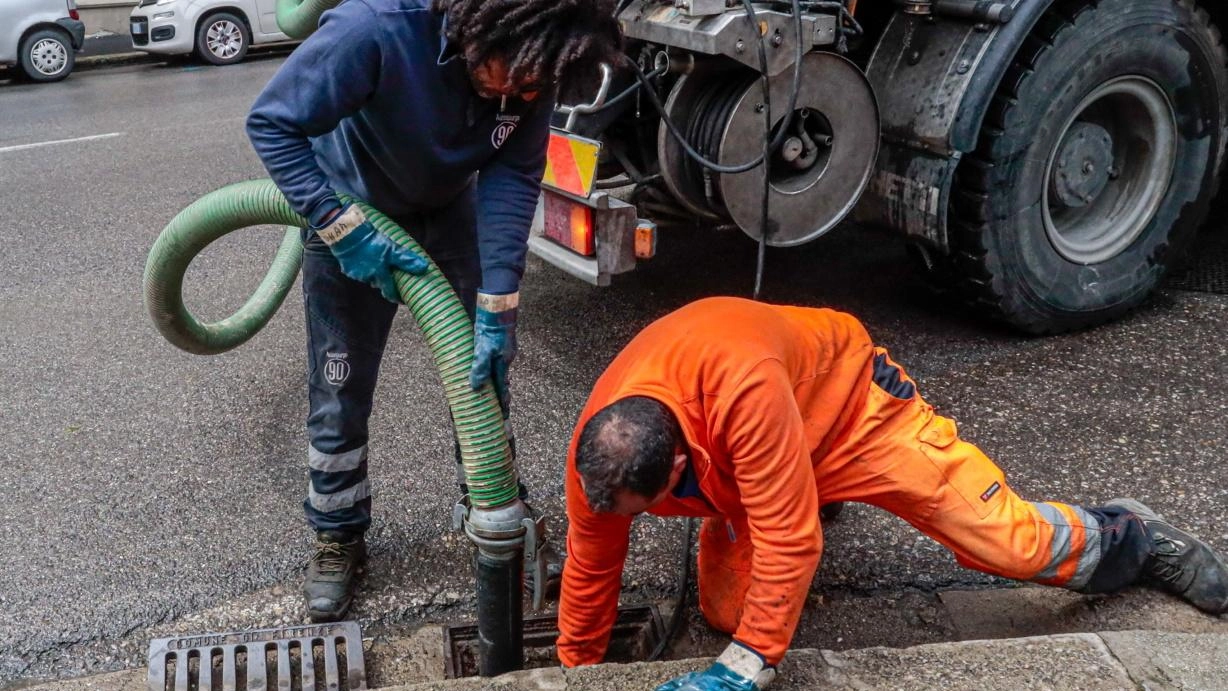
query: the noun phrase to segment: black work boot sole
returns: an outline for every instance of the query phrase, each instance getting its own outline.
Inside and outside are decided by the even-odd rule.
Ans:
[[[1197,536],[1174,526],[1148,507],[1135,499],[1122,498],[1109,501],[1108,505],[1126,509],[1142,521],[1152,539],[1152,554],[1146,565],[1147,582],[1183,599],[1204,612],[1216,615],[1228,614],[1228,564],[1205,542]]]

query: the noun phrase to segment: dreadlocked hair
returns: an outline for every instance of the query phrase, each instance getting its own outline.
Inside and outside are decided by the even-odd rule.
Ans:
[[[446,39],[454,45],[459,46],[471,72],[492,57],[499,57],[506,61],[510,83],[541,81],[557,87],[561,97],[570,99],[580,95],[582,83],[594,81],[600,62],[614,63],[622,45],[621,31],[614,16],[615,0],[433,0],[433,10],[446,16]]]

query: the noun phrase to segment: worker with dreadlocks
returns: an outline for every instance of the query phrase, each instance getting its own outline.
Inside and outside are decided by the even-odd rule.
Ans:
[[[1204,542],[1168,523],[1135,500],[1115,500],[1098,507],[1024,501],[1009,488],[1002,472],[976,447],[959,439],[954,422],[936,414],[920,395],[913,380],[878,347],[855,318],[832,310],[775,306],[729,297],[694,302],[648,326],[619,354],[598,381],[579,419],[567,464],[568,553],[560,600],[558,654],[565,667],[601,662],[614,623],[632,516],[641,513],[705,517],[699,537],[698,576],[701,611],[711,625],[734,636],[712,667],[665,683],[657,691],[747,691],[764,688],[773,678],[795,631],[823,547],[818,508],[827,503],[859,500],[891,511],[953,551],[961,564],[984,572],[1091,593],[1111,592],[1139,582],[1162,588],[1215,615],[1228,611],[1228,567]]]
[[[370,523],[371,503],[368,476],[368,422],[379,365],[399,299],[390,270],[422,275],[427,259],[399,246],[370,223],[358,206],[341,201],[341,193],[367,201],[408,231],[443,271],[475,324],[475,354],[469,381],[475,390],[491,381],[508,418],[507,371],[515,356],[518,291],[524,267],[529,228],[538,196],[555,96],[597,77],[599,62],[613,60],[621,40],[610,0],[434,0],[348,0],[322,15],[318,30],[294,51],[258,97],[246,122],[249,138],[267,170],[294,209],[305,218],[303,284],[307,328],[309,409],[307,421],[310,487],[303,506],[318,543],[303,585],[308,612],[314,622],[342,619],[350,605],[355,578],[365,559],[364,533]]]

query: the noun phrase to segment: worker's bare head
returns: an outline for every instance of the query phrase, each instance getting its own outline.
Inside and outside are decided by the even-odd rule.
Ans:
[[[597,83],[600,62],[614,62],[621,47],[621,31],[614,17],[615,0],[432,0],[435,11],[447,16],[446,37],[463,54],[477,90],[483,97],[518,96],[530,101],[541,91],[557,88],[562,97],[573,98],[583,91],[585,82]]]
[[[667,406],[652,398],[633,396],[620,399],[598,411],[585,425],[581,432],[576,458],[576,464],[589,505],[595,511],[632,515],[640,513],[663,499],[679,480],[686,465],[685,441],[676,418]]]

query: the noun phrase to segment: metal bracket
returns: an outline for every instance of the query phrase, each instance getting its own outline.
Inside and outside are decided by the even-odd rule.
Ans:
[[[577,117],[582,114],[588,114],[596,111],[604,105],[612,82],[613,73],[611,67],[605,62],[599,64],[601,80],[597,93],[591,103],[575,105],[558,105],[555,110],[559,113],[568,115],[563,129],[571,133]]]
[[[473,507],[467,494],[453,506],[453,529],[464,534],[481,551],[489,555],[505,555],[521,549],[526,540],[525,533],[526,529],[522,522],[530,512],[529,508],[519,499],[492,509]]]
[[[785,72],[795,61],[796,50],[793,17],[791,13],[763,7],[756,8],[756,24],[749,24],[746,16],[740,9],[703,16],[694,16],[692,7],[685,11],[671,3],[663,3],[658,0],[632,0],[618,17],[626,38],[690,51],[703,55],[722,55],[756,70],[761,69],[757,44],[763,39],[768,64],[767,72],[770,77]],[[838,17],[833,14],[802,14],[802,52],[807,52],[816,46],[833,44],[837,40]]]
[[[471,506],[468,494],[463,494],[453,507],[452,520],[452,528],[454,532],[464,532],[464,524],[468,517],[469,511]]]
[[[544,609],[547,574],[547,561],[546,556],[542,551],[546,543],[546,531],[545,518],[540,516],[536,518],[523,518],[521,523],[525,530],[524,535],[524,569],[531,576],[532,588],[531,608],[535,611]]]
[[[544,549],[547,545],[545,516],[521,518],[517,529],[505,532],[514,541],[523,541],[523,555],[525,572],[530,575],[532,584],[532,610],[537,611],[544,609],[546,593],[548,560]],[[480,540],[475,536],[473,527],[468,524],[471,508],[468,495],[463,495],[453,507],[452,526],[454,532],[463,532],[480,548],[488,545],[489,539]]]

